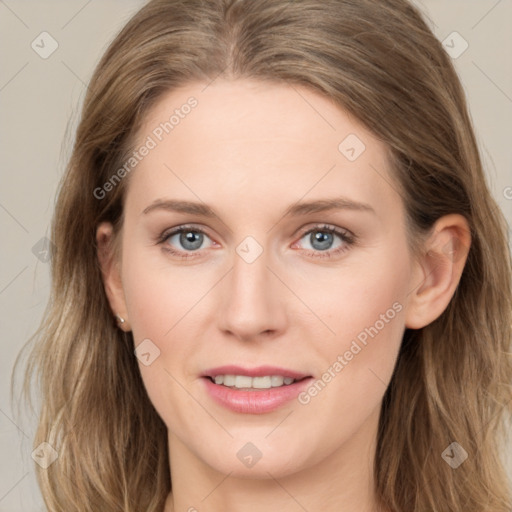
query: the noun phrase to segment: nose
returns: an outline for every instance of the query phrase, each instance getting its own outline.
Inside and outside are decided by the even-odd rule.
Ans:
[[[233,267],[225,278],[219,291],[222,297],[221,306],[217,316],[219,328],[226,334],[242,341],[252,341],[276,337],[284,332],[287,322],[286,307],[287,299],[285,291],[287,289],[269,266],[270,261],[267,252],[263,251],[254,261],[247,259],[235,252],[233,260]]]

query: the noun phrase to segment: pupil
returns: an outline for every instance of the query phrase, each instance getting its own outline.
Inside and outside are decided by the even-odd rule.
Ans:
[[[323,250],[328,249],[330,245],[332,242],[331,237],[332,239],[332,234],[330,233],[316,232],[316,234],[312,234],[312,246],[316,248],[316,249]],[[313,242],[319,242],[320,246],[315,247],[315,243]]]
[[[202,234],[190,231],[185,233],[181,233],[180,242],[182,245],[184,247],[191,250],[200,248],[202,241]]]

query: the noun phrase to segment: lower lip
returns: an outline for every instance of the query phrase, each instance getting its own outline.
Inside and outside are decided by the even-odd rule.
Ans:
[[[206,388],[213,400],[234,412],[248,414],[260,414],[274,411],[288,402],[296,398],[301,391],[309,385],[313,378],[309,377],[297,382],[279,387],[264,389],[256,389],[253,391],[245,391],[233,389],[225,386],[216,384],[207,377],[204,377]]]

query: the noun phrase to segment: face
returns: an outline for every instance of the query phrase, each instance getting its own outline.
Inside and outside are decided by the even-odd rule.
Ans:
[[[354,436],[374,436],[383,395],[390,380],[405,327],[408,295],[417,283],[406,238],[403,203],[393,184],[384,144],[332,102],[304,88],[239,80],[190,85],[168,93],[150,112],[138,137],[139,159],[129,176],[122,239],[120,307],[130,322],[146,392],[168,428],[171,446],[216,470],[243,476],[287,475],[315,465],[343,449]],[[284,384],[287,376],[296,380],[293,384]]]

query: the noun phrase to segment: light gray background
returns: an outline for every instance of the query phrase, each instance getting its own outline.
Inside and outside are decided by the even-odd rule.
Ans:
[[[144,2],[133,0],[63,0],[42,1],[0,0],[0,133],[1,163],[0,214],[2,249],[2,263],[0,271],[1,345],[0,370],[0,512],[44,510],[34,476],[33,462],[30,456],[34,424],[17,422],[9,403],[9,380],[14,359],[19,349],[37,327],[42,316],[49,292],[49,266],[34,256],[32,248],[48,231],[57,184],[69,155],[80,104],[94,66],[117,31]],[[512,70],[512,0],[425,0],[417,2],[429,18],[429,24],[442,42],[455,30],[469,43],[467,50],[454,60],[467,94],[476,133],[492,191],[512,226]],[[41,58],[30,46],[44,30],[58,42],[58,49],[46,59]]]

